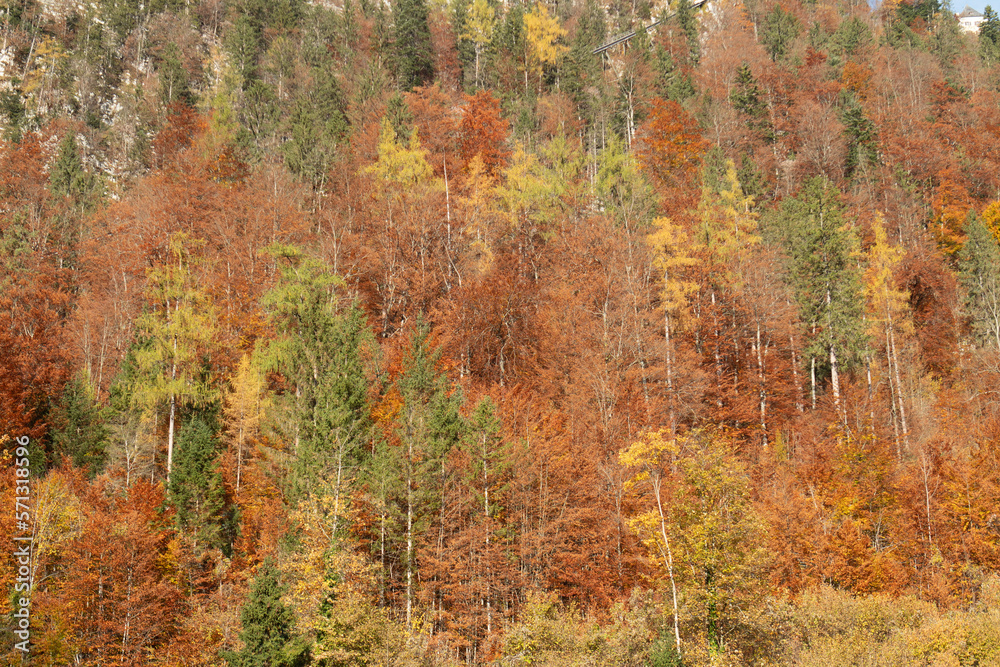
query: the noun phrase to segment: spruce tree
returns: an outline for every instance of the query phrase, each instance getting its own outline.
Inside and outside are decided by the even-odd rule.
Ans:
[[[88,468],[88,474],[92,477],[102,469],[105,460],[107,443],[109,434],[101,411],[86,380],[78,376],[67,382],[54,419],[56,426],[52,435],[54,453],[58,456],[67,456],[75,466]]]
[[[224,494],[221,474],[218,468],[218,441],[216,431],[205,416],[199,414],[188,420],[178,433],[177,442],[178,451],[168,490],[168,498],[175,508],[178,527],[192,538],[196,550],[225,546],[223,542],[224,504]]]
[[[838,57],[839,61],[845,61],[859,51],[873,42],[873,35],[868,25],[858,17],[854,16],[843,21],[830,38],[832,54]]]
[[[877,129],[872,121],[865,115],[862,107],[854,101],[847,105],[842,113],[841,118],[845,128],[844,132],[847,138],[847,155],[845,163],[846,176],[850,177],[860,168],[866,165],[874,165],[878,163],[877,135]]]
[[[189,104],[194,100],[188,84],[188,73],[180,59],[180,51],[176,45],[171,41],[164,50],[162,59],[158,69],[158,73],[160,84],[160,98],[164,105],[168,105],[178,102]]]
[[[691,4],[690,0],[679,0],[676,12],[676,19],[678,25],[687,38],[687,43],[688,51],[687,56],[690,63],[696,65],[700,57],[700,44],[698,30],[698,21],[694,9]]]
[[[516,90],[519,85],[523,85],[523,77],[525,70],[524,55],[528,45],[524,23],[525,9],[521,3],[514,3],[504,13],[502,20],[498,17],[490,47],[486,54],[485,79],[484,86],[509,92]],[[518,102],[517,97],[510,102]]]
[[[462,81],[466,84],[471,72],[475,79],[477,48],[470,27],[470,11],[472,4],[472,0],[456,0],[452,6],[452,27],[457,37],[456,42],[456,50],[459,63],[462,70]]]
[[[304,12],[305,0],[237,0],[232,3],[235,14],[247,17],[259,31],[268,30],[290,30],[296,27]]]
[[[787,271],[798,304],[807,344],[803,357],[813,381],[813,397],[818,380],[829,377],[835,402],[839,400],[839,372],[860,362],[867,346],[864,319],[864,303],[860,269],[854,257],[858,249],[858,241],[853,229],[844,224],[839,191],[823,177],[815,177],[806,183],[796,197],[785,200],[781,208],[765,219],[764,232],[768,240],[781,246],[787,258]]]
[[[995,346],[1000,353],[1000,246],[991,232],[975,216],[971,216],[966,228],[967,240],[959,254],[960,281],[965,290],[964,306],[966,315],[969,319],[971,330],[978,344],[985,346]]]
[[[117,39],[116,46],[120,47],[138,26],[143,22],[144,14],[148,16],[149,8],[140,0],[99,0],[98,7],[102,24],[108,28]]]
[[[765,16],[761,30],[760,41],[774,62],[784,57],[791,43],[800,33],[800,25],[795,15],[776,4],[772,10]]]
[[[685,73],[676,63],[669,50],[658,43],[654,50],[653,67],[656,74],[656,86],[660,97],[681,103],[693,96],[696,92],[689,72]]]
[[[767,103],[763,98],[763,94],[747,62],[743,62],[737,73],[735,85],[730,95],[730,100],[734,109],[744,117],[744,122],[753,135],[771,144],[774,140],[774,132],[770,121]]]
[[[393,9],[393,49],[397,80],[401,89],[408,91],[432,81],[434,76],[434,54],[428,22],[428,9],[425,0],[396,0]]]
[[[749,151],[745,151],[740,158],[740,162],[737,172],[737,177],[743,192],[754,200],[758,205],[767,193],[767,182],[764,175]]]
[[[587,0],[570,45],[569,57],[566,59],[561,84],[563,88],[573,99],[588,122],[596,122],[599,113],[600,91],[603,87],[601,59],[592,54],[593,50],[601,45],[607,35],[603,11],[595,0]]]
[[[386,106],[386,117],[395,133],[397,140],[400,144],[405,144],[410,141],[414,126],[414,118],[405,100],[401,94],[396,91],[388,100]]]
[[[430,327],[421,319],[412,335],[410,346],[403,363],[403,372],[397,381],[395,389],[402,401],[397,416],[394,442],[382,442],[378,448],[370,487],[381,489],[384,538],[379,551],[402,563],[406,616],[409,623],[417,593],[418,549],[422,536],[436,516],[444,515],[445,461],[450,450],[460,443],[467,426],[459,411],[462,401],[461,392],[452,390],[447,378],[437,370],[441,352],[432,349],[429,339]]]
[[[245,647],[239,652],[224,651],[222,655],[230,667],[294,667],[307,664],[308,650],[294,633],[294,613],[282,603],[281,598],[287,589],[279,581],[278,571],[271,561],[267,560],[262,565],[254,581],[247,601],[240,615],[242,629],[239,636]]]
[[[258,59],[262,46],[262,40],[260,30],[251,17],[241,13],[227,32],[224,39],[224,46],[241,88],[245,88],[258,76]]]
[[[489,519],[497,516],[503,511],[499,504],[501,496],[507,489],[510,469],[512,465],[511,445],[501,439],[502,422],[496,414],[496,406],[491,397],[487,396],[479,401],[468,422],[463,445],[468,454],[470,463],[466,483],[471,490],[478,505],[483,508],[483,517]]]
[[[342,91],[333,70],[332,58],[322,66],[314,68],[312,85],[296,101],[287,125],[290,139],[281,146],[288,168],[293,173],[317,185],[322,183],[334,159],[337,145],[342,141],[348,130],[345,102]]]
[[[993,66],[1000,61],[1000,19],[990,5],[986,6],[983,13],[983,20],[979,27],[979,49],[980,55],[984,62]]]
[[[284,373],[294,383],[294,394],[290,396],[293,431],[287,435],[295,443],[296,456],[291,464],[289,492],[293,499],[329,492],[338,500],[343,485],[363,461],[370,423],[370,413],[362,351],[372,338],[360,308],[341,295],[342,281],[318,262],[304,257],[293,248],[273,248],[275,253],[284,254],[289,264],[282,269],[282,283],[265,297],[264,303],[271,311],[282,337],[270,350],[270,364]]]
[[[21,127],[27,119],[27,112],[19,88],[11,85],[11,89],[0,91],[0,115],[6,119],[3,135],[5,140],[15,143],[19,143],[21,138]]]
[[[84,169],[77,145],[75,134],[71,132],[66,134],[59,146],[59,153],[56,160],[51,169],[49,177],[51,193],[58,197],[70,197],[76,199],[81,199],[91,191],[91,178]]]

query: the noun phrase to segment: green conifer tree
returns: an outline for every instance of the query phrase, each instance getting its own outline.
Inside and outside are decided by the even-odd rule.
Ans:
[[[293,612],[280,600],[287,588],[280,583],[278,570],[271,561],[267,560],[262,565],[254,581],[247,601],[240,615],[242,629],[238,635],[245,648],[237,652],[225,651],[221,654],[230,667],[296,667],[307,664],[308,658],[308,647],[294,633],[295,618]]]
[[[323,183],[335,157],[337,145],[344,139],[349,126],[346,114],[346,105],[342,91],[335,75],[332,59],[328,59],[325,65],[313,69],[313,83],[296,101],[288,122],[290,139],[281,146],[289,170],[320,188]]]
[[[89,174],[84,170],[83,165],[76,142],[76,135],[69,131],[60,143],[58,156],[50,171],[49,177],[51,192],[57,197],[70,197],[77,200],[84,198],[92,190],[92,180]]]
[[[838,62],[843,62],[874,42],[874,39],[868,24],[856,15],[843,21],[830,38],[831,45],[830,50],[832,55],[836,56]]]
[[[479,504],[483,507],[483,516],[488,518],[497,516],[503,510],[499,504],[501,496],[506,490],[508,482],[508,473],[512,465],[510,444],[503,441],[500,436],[502,423],[496,413],[496,403],[488,396],[479,401],[469,420],[463,444],[469,454],[470,464],[467,482]]]
[[[860,362],[867,347],[864,319],[864,303],[860,269],[855,257],[858,250],[858,241],[853,229],[843,223],[839,191],[823,177],[815,177],[806,183],[796,197],[786,199],[780,209],[765,218],[764,232],[769,240],[780,245],[785,251],[789,278],[798,303],[807,341],[804,358],[811,376],[814,403],[818,379],[829,377],[835,403],[839,403],[839,372]]]
[[[196,551],[217,547],[224,548],[225,501],[221,474],[218,468],[218,440],[216,432],[204,415],[197,414],[186,422],[179,431],[177,439],[178,451],[168,490],[168,499],[176,510],[176,519],[181,532],[190,536]]]
[[[877,128],[873,122],[866,116],[862,106],[852,101],[845,106],[841,118],[845,128],[844,132],[847,138],[847,155],[845,163],[846,176],[851,177],[858,169],[868,165],[873,166],[878,164]]]
[[[99,0],[98,7],[103,25],[110,29],[117,40],[117,46],[124,44],[129,35],[140,25],[149,14],[149,7],[140,0]]]
[[[181,54],[176,44],[172,42],[165,47],[158,71],[160,86],[160,98],[162,103],[167,106],[176,102],[191,104],[193,99],[188,80],[188,73],[180,59]]]
[[[428,10],[425,0],[396,0],[393,6],[393,47],[395,71],[400,88],[408,91],[432,81],[434,76],[434,54],[428,22]]]
[[[396,135],[397,141],[401,144],[405,144],[409,142],[414,128],[414,118],[403,96],[399,92],[395,92],[388,100],[386,104],[386,116]]]
[[[230,4],[234,10],[234,14],[247,17],[259,31],[267,29],[274,30],[289,30],[294,29],[304,13],[306,4],[304,0],[236,0]]]
[[[1000,353],[1000,245],[990,231],[972,214],[966,228],[967,240],[959,254],[960,279],[965,291],[965,310],[970,322],[972,333],[979,344],[983,346],[995,346]]]
[[[418,550],[420,539],[436,516],[440,517],[445,509],[445,462],[448,452],[460,443],[466,428],[465,421],[459,412],[462,401],[461,392],[452,390],[446,377],[437,370],[441,352],[432,350],[429,340],[430,327],[421,319],[412,335],[410,346],[403,363],[403,372],[395,384],[402,402],[396,417],[395,442],[380,443],[371,486],[382,490],[383,535],[379,548],[386,563],[385,553],[401,564],[407,624],[412,617],[417,592]]]
[[[771,144],[775,138],[769,115],[768,107],[758,83],[751,70],[748,63],[743,62],[737,73],[735,84],[730,96],[730,100],[735,110],[741,114],[748,129],[753,135]]]
[[[800,25],[795,15],[785,10],[780,4],[776,4],[770,12],[765,16],[760,34],[760,41],[774,62],[784,57],[791,43],[800,34]]]
[[[341,280],[316,261],[306,258],[296,249],[275,247],[273,251],[286,257],[288,265],[282,268],[282,282],[263,299],[283,336],[270,350],[270,364],[285,373],[296,387],[290,405],[294,432],[287,435],[295,442],[295,456],[290,469],[290,493],[293,500],[309,495],[331,493],[339,505],[341,490],[363,461],[369,437],[370,417],[367,394],[368,387],[361,351],[372,339],[361,309],[343,296]]]
[[[470,19],[469,15],[473,0],[456,0],[452,6],[452,27],[457,37],[456,46],[457,54],[462,73],[462,80],[465,86],[469,85],[468,80],[470,76],[475,77],[477,46],[472,35],[469,25]]]
[[[27,119],[27,112],[18,86],[13,86],[8,90],[0,91],[0,112],[6,120],[3,135],[5,139],[14,143],[20,142],[22,126]]]
[[[679,0],[676,11],[676,18],[677,24],[685,35],[687,39],[687,56],[690,63],[696,65],[700,57],[700,47],[698,21],[695,11],[691,4],[690,0]]]
[[[78,467],[86,466],[91,477],[100,472],[105,462],[107,443],[109,435],[102,411],[98,405],[88,382],[82,377],[76,376],[67,383],[55,416],[55,426],[52,437],[54,453],[58,456],[66,456]]]
[[[745,151],[741,156],[739,166],[737,170],[737,178],[744,193],[748,196],[752,197],[757,205],[764,197],[767,192],[767,182],[765,177],[760,168],[749,151]]]
[[[983,21],[979,27],[979,53],[984,62],[991,65],[994,65],[1000,62],[1000,19],[995,11],[989,5],[985,7],[983,14]]]
[[[689,72],[685,72],[679,67],[668,49],[661,44],[657,44],[654,51],[653,65],[656,76],[656,86],[660,96],[666,99],[681,103],[693,96],[696,92]]]
[[[600,107],[600,92],[603,87],[603,76],[601,59],[592,54],[593,50],[601,45],[606,37],[606,28],[603,11],[595,0],[587,0],[570,44],[569,56],[563,69],[561,86],[568,93],[589,122],[596,122]]]
[[[240,14],[232,26],[228,29],[224,38],[224,45],[231,65],[241,88],[245,88],[257,77],[258,67],[258,60],[262,47],[262,40],[259,28],[251,17],[246,14]]]

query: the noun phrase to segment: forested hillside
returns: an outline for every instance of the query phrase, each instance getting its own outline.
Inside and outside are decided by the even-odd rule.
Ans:
[[[16,446],[27,436],[31,472],[30,655],[14,647],[24,565],[9,542],[0,555],[3,665],[115,665],[989,665],[1000,659],[1000,20],[989,8],[979,35],[966,33],[939,0],[887,1],[876,9],[852,0],[716,0],[703,7],[612,1],[364,0],[0,0],[0,456],[3,535],[21,534],[14,503],[24,494]],[[597,55],[597,47],[638,28],[634,37]]]

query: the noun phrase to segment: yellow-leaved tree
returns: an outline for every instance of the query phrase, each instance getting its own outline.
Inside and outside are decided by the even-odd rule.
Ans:
[[[864,286],[868,307],[869,333],[873,340],[881,340],[883,344],[890,392],[891,412],[897,448],[897,457],[901,457],[901,445],[908,447],[908,425],[904,400],[897,342],[897,333],[912,333],[913,326],[907,315],[909,304],[909,293],[894,286],[894,274],[905,254],[903,248],[889,244],[882,216],[878,214],[872,225],[875,240],[868,252],[868,267],[864,279]]]
[[[249,355],[244,354],[238,365],[236,373],[232,379],[230,388],[224,393],[225,430],[229,444],[235,450],[236,466],[236,483],[235,490],[238,495],[241,488],[243,462],[247,446],[259,435],[262,416],[270,403],[264,390],[264,378],[262,370]]]
[[[664,492],[670,492],[674,482],[671,468],[676,461],[678,450],[676,440],[669,438],[662,432],[646,432],[641,439],[619,454],[620,463],[632,472],[624,487],[626,491],[644,491],[647,499],[651,496],[653,508],[634,516],[629,522],[630,527],[638,533],[649,550],[651,558],[655,564],[665,567],[670,584],[673,613],[673,626],[676,650],[679,658],[682,654],[679,624],[679,611],[678,594],[667,507],[664,502]]]
[[[647,546],[651,562],[668,577],[673,608],[674,639],[677,652],[681,652],[681,627],[694,646],[706,647],[710,653],[732,656],[753,652],[765,623],[761,618],[766,590],[762,582],[768,560],[765,549],[766,529],[751,501],[748,476],[725,434],[698,430],[672,438],[666,431],[645,432],[640,439],[619,454],[620,461],[630,472],[625,490],[634,493],[639,510],[628,523]]]
[[[480,85],[480,66],[481,56],[492,39],[496,21],[494,7],[486,0],[474,0],[470,8],[465,28],[460,37],[464,39],[468,39],[473,42],[475,53],[475,85],[477,89]]]
[[[1000,243],[1000,200],[990,203],[983,211],[980,217],[983,224],[991,233],[998,243]]]
[[[551,16],[543,3],[538,3],[533,9],[525,14],[523,18],[528,46],[525,56],[525,93],[528,93],[528,69],[538,74],[539,80],[539,90],[541,89],[543,69],[545,65],[555,66],[568,50],[567,46],[560,44],[559,40],[566,36],[566,31],[561,27],[557,18]]]
[[[197,287],[197,279],[191,272],[192,250],[204,242],[192,239],[186,233],[176,233],[170,237],[168,245],[169,259],[163,264],[149,271],[147,290],[149,308],[137,321],[138,332],[135,356],[138,373],[132,389],[132,401],[134,406],[142,409],[147,419],[154,419],[161,408],[167,412],[167,483],[171,475],[178,408],[207,405],[216,399],[217,393],[204,362],[215,335],[215,312],[209,296]]]
[[[701,240],[705,245],[714,264],[722,273],[714,274],[730,283],[736,282],[738,272],[733,270],[739,256],[748,252],[759,242],[757,215],[753,210],[753,197],[744,194],[738,180],[736,169],[732,160],[727,160],[725,173],[717,193],[710,192],[707,188],[703,189],[699,210]]]
[[[467,239],[467,260],[458,264],[462,270],[459,274],[459,285],[461,285],[462,274],[467,267],[476,275],[484,275],[491,268],[498,232],[496,223],[499,217],[496,198],[495,179],[489,175],[480,156],[476,154],[469,163],[464,195],[457,197],[457,211],[464,224],[462,231]]]
[[[387,609],[376,604],[376,578],[373,564],[352,544],[345,538],[335,535],[337,518],[350,512],[330,496],[313,496],[302,501],[289,517],[295,527],[298,546],[281,568],[290,580],[291,585],[286,597],[297,618],[297,629],[314,640],[311,649],[313,664],[350,665],[391,665],[403,662],[407,639],[406,632],[402,625],[390,619]]]
[[[511,230],[520,230],[532,238],[537,232],[547,237],[551,232],[552,224],[561,210],[562,203],[561,196],[565,191],[567,185],[558,178],[558,174],[541,161],[536,153],[527,151],[523,145],[517,146],[503,175],[502,184],[497,186],[496,193],[500,211],[509,220]]]
[[[431,179],[433,170],[426,158],[426,151],[421,147],[416,129],[411,133],[408,144],[404,145],[398,142],[396,133],[388,119],[383,117],[378,148],[378,159],[376,163],[365,169],[366,173],[372,174],[385,184],[394,184],[403,188],[412,187]]]
[[[690,296],[698,290],[698,284],[688,278],[688,271],[699,263],[697,256],[698,248],[683,228],[664,216],[653,219],[653,230],[646,239],[653,252],[653,264],[662,277],[661,306],[664,312],[665,363],[668,406],[671,433],[676,431],[677,396],[676,377],[676,360],[674,340],[674,332],[687,314]]]

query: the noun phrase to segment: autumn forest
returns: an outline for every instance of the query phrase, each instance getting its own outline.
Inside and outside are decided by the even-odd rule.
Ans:
[[[2,665],[220,666],[475,665],[998,665],[1000,654],[1000,18],[988,7],[979,33],[963,31],[950,6],[928,0],[716,0],[708,4],[638,0],[0,0],[0,480]],[[19,647],[17,611],[30,602],[30,651]],[[30,487],[30,526],[15,518],[15,501]],[[30,533],[30,557],[7,537]]]

